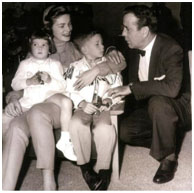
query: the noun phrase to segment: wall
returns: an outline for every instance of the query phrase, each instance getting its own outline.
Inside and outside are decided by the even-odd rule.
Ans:
[[[100,27],[110,35],[114,35],[119,33],[121,24],[122,24],[122,12],[124,9],[126,7],[130,5],[139,4],[144,4],[150,7],[152,6],[152,3],[147,3],[127,2],[121,2],[123,3],[115,2],[99,2],[95,3],[89,3],[92,4],[94,16],[93,18],[94,24],[98,27]],[[172,3],[173,2],[169,3],[167,1],[166,5],[172,12],[173,17],[177,20],[179,27],[180,25],[180,15],[179,17],[180,11],[180,2]]]

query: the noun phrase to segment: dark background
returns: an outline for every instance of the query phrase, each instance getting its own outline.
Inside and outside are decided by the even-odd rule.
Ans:
[[[154,9],[158,18],[159,24],[158,26],[159,32],[166,33],[176,39],[186,52],[191,49],[192,39],[192,3],[171,2],[155,3],[150,3],[124,2],[120,3],[116,2],[88,2],[86,3],[82,2],[76,3],[68,2],[70,3],[32,2],[3,2],[2,7],[2,55],[3,88],[3,96],[5,96],[11,89],[10,85],[19,63],[23,59],[24,59],[28,50],[28,40],[29,36],[33,30],[43,25],[42,20],[43,11],[50,5],[56,4],[71,5],[73,12],[73,36],[75,36],[78,32],[83,31],[92,26],[101,30],[104,38],[104,42],[107,46],[115,43],[114,41],[118,38],[121,33],[122,16],[122,12],[125,7],[136,4],[145,4]]]

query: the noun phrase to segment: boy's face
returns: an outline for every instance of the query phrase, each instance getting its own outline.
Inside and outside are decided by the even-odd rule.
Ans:
[[[86,51],[86,55],[89,57],[91,58],[89,59],[96,59],[102,57],[104,53],[104,47],[101,35],[100,34],[96,34],[87,41],[84,46]]]
[[[31,52],[34,57],[38,59],[46,59],[48,57],[49,49],[48,41],[43,39],[33,39],[31,45]]]

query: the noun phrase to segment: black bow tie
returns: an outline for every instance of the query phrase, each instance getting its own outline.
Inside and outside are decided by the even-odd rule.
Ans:
[[[141,56],[145,56],[146,51],[138,49],[137,48],[137,53],[141,55]]]

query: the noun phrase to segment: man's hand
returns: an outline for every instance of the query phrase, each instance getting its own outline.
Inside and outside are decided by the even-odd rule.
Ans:
[[[98,108],[94,105],[91,103],[85,102],[87,101],[82,101],[79,106],[85,113],[89,114],[93,114],[98,111]]]
[[[115,98],[119,96],[122,98],[123,98],[128,95],[131,94],[131,90],[130,90],[129,86],[118,86],[120,87],[116,87],[109,90],[108,95],[113,97],[114,98]]]
[[[19,116],[23,113],[21,105],[19,101],[17,100],[13,100],[8,104],[7,105],[5,108],[5,113],[9,116],[10,116],[14,117]]]
[[[99,69],[96,65],[93,69],[86,71],[79,75],[77,80],[76,81],[73,86],[75,87],[75,90],[80,90],[84,87],[91,84],[99,73]]]

